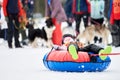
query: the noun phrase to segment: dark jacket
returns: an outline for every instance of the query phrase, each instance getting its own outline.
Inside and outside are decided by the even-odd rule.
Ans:
[[[3,7],[4,15],[7,16],[9,14],[17,14],[22,15],[21,9],[22,11],[22,5],[20,0],[3,0]]]
[[[81,14],[87,12],[88,12],[88,7],[87,0],[73,0],[73,5],[72,10],[73,14]]]

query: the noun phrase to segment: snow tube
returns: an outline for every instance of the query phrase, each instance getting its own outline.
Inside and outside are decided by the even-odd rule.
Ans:
[[[111,61],[110,57],[107,57],[106,60],[102,61],[104,60],[102,60],[98,57],[97,56],[97,61],[95,62],[90,62],[90,60],[89,56],[87,52],[78,52],[79,59],[75,60],[73,60],[71,56],[68,52],[69,51],[58,51],[54,50],[56,51],[51,51],[51,52],[44,55],[43,62],[46,68],[47,68],[54,71],[60,71],[75,72],[94,72],[99,71],[99,72],[103,71],[108,68],[108,67],[111,62]]]

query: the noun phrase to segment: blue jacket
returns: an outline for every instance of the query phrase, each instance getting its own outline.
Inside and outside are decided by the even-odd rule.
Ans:
[[[85,0],[73,0],[73,5],[72,12],[75,14],[81,14],[85,12],[88,12],[88,8],[87,1]]]

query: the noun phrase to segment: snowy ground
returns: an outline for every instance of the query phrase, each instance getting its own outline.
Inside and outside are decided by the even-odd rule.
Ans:
[[[120,80],[120,68],[119,70],[120,65],[119,60],[120,62],[120,55],[114,56],[110,56],[111,58],[111,63],[109,67],[105,71],[101,72],[86,72],[82,73],[78,72],[63,72],[51,71],[46,68],[43,64],[43,62],[42,60],[45,54],[51,50],[47,48],[40,48],[42,47],[36,48],[27,47],[23,48],[19,48],[9,49],[6,44],[0,40],[0,80]],[[115,52],[119,53],[120,51],[120,47],[118,48],[114,48],[113,46],[113,51],[111,52]]]
[[[46,53],[51,50],[47,48],[35,48],[27,47],[20,49],[22,48],[17,48],[11,49],[7,48],[7,45],[2,46],[1,44],[0,46],[0,76],[0,80],[120,80],[120,68],[119,70],[120,65],[119,60],[120,62],[120,55],[116,56],[110,56],[112,61],[108,69],[102,72],[86,72],[82,73],[78,72],[63,72],[51,71],[44,67],[42,60],[45,53]],[[113,52],[120,52],[120,48],[114,48],[113,46]]]

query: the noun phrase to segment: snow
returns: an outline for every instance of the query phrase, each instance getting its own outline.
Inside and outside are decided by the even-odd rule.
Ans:
[[[0,76],[0,80],[120,80],[120,68],[119,70],[120,65],[118,61],[120,60],[120,55],[114,55],[110,56],[111,60],[111,63],[109,67],[105,71],[101,72],[65,72],[51,71],[45,67],[42,61],[43,58],[46,53],[50,51],[50,49],[49,48],[45,48],[41,47],[35,48],[27,47],[27,46],[23,48],[16,48],[10,49],[5,45],[0,44]],[[120,52],[120,47],[117,48],[113,47],[113,51],[111,52]]]

